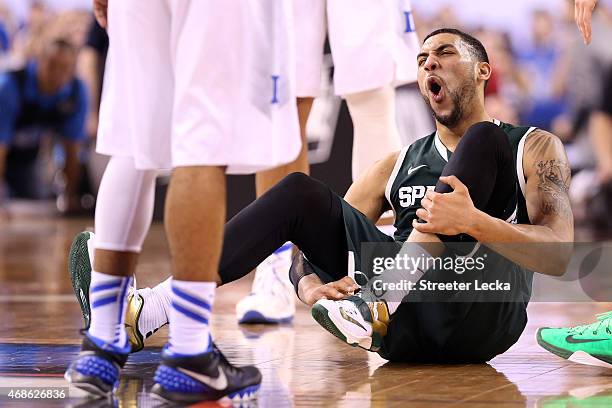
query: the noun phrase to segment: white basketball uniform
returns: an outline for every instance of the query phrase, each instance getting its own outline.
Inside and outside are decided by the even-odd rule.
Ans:
[[[292,3],[284,0],[110,0],[108,14],[108,31],[110,42],[100,113],[97,149],[100,154],[134,157],[137,169],[154,169],[187,166],[227,166],[227,172],[235,174],[248,173],[277,166],[295,160],[301,148],[295,98],[295,75],[292,22]]]
[[[334,87],[336,95],[345,95],[379,88],[390,84],[399,85],[416,81],[416,56],[420,49],[409,0],[294,0],[294,20],[295,24],[297,97],[316,97],[319,93],[325,36],[328,32],[334,68]]]

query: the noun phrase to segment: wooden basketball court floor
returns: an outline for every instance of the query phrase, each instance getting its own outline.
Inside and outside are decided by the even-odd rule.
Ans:
[[[213,333],[217,343],[230,360],[238,364],[256,364],[262,372],[264,380],[256,406],[265,407],[304,406],[375,407],[442,407],[523,407],[612,407],[612,370],[575,364],[549,354],[537,346],[534,337],[535,328],[544,325],[564,325],[592,321],[594,314],[612,309],[612,304],[578,303],[532,303],[529,308],[529,325],[516,345],[486,365],[417,365],[388,363],[377,355],[345,345],[317,326],[306,307],[300,306],[293,324],[275,327],[238,326],[234,314],[234,304],[250,289],[250,277],[219,289],[214,309]],[[66,256],[74,234],[91,225],[91,220],[75,220],[36,218],[15,220],[0,227],[0,387],[22,388],[27,387],[66,387],[63,371],[79,349],[82,320],[68,277]],[[148,393],[160,351],[168,333],[164,327],[151,339],[144,350],[131,356],[125,369],[118,397],[118,407],[157,406]],[[153,226],[145,244],[137,275],[139,286],[153,285],[167,276],[169,269],[167,246],[162,225]],[[0,407],[20,406],[71,407],[108,406],[108,401],[88,401],[79,390],[70,389],[69,398],[53,400],[20,401],[0,396]]]

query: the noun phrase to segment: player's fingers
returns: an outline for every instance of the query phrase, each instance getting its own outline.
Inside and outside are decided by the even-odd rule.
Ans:
[[[359,288],[360,287],[351,276],[346,276],[341,279],[342,283],[343,282],[349,287],[353,290],[355,290]]]
[[[575,9],[575,21],[583,37],[584,42],[586,43],[585,28],[584,30],[583,20],[583,16],[584,12],[583,7],[582,5],[576,4]]]
[[[428,211],[430,210],[433,204],[432,200],[426,197],[421,200],[421,206]]]
[[[425,233],[429,233],[433,232],[433,230],[431,226],[431,224],[425,223],[419,223],[416,219],[412,221],[412,224],[413,228],[420,232]]]
[[[457,177],[453,175],[448,175],[450,176],[444,176],[440,177],[440,181],[452,187],[454,191],[462,191],[467,188],[466,187]]]
[[[587,31],[588,31],[587,27],[586,14],[586,10],[584,6],[580,8],[579,15],[580,30],[582,34],[584,42],[586,43],[587,41]]]
[[[342,292],[337,289],[333,286],[328,284],[329,285],[325,285],[322,289],[322,293],[326,299],[341,299],[345,297],[346,295]]]
[[[579,28],[579,21],[578,17],[580,8],[578,0],[576,0],[574,4],[574,18],[577,25]]]
[[[353,292],[353,288],[352,284],[347,283],[341,280],[331,284],[335,290],[345,295],[349,294]]]
[[[104,0],[94,0],[93,7],[94,11],[94,15],[99,24],[104,28],[108,27],[107,26],[107,17],[108,1]]]
[[[591,40],[592,30],[591,22],[592,20],[592,14],[593,10],[589,8],[587,8],[584,12],[583,18],[584,24],[584,30],[585,30],[583,35],[587,44],[589,44]]]
[[[422,208],[418,208],[416,212],[417,217],[425,221],[429,221],[430,215],[430,213],[426,210]]]
[[[433,201],[435,198],[442,195],[441,193],[438,193],[432,190],[427,190],[426,195],[425,193],[425,198],[427,198]]]
[[[107,21],[106,14],[98,10],[94,10],[94,15],[99,25],[103,28],[107,28]]]

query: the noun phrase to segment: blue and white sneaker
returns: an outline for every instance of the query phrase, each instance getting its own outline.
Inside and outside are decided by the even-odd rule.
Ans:
[[[193,403],[201,401],[216,401],[227,397],[234,403],[240,403],[249,401],[255,397],[262,380],[261,374],[255,366],[236,367],[231,364],[213,343],[211,350],[194,356],[173,354],[165,347],[162,353],[162,362],[155,374],[155,384],[151,391],[160,399],[174,403]]]
[[[293,286],[289,280],[288,274],[292,260],[292,243],[287,243],[272,254],[257,267],[251,293],[237,303],[236,308],[237,319],[240,324],[274,324],[291,322],[295,313],[295,296]]]
[[[86,334],[83,340],[81,351],[75,360],[71,363],[64,376],[67,381],[73,385],[98,397],[108,397],[116,390],[119,384],[120,372],[127,360],[131,348],[128,342],[124,348],[118,348]]]

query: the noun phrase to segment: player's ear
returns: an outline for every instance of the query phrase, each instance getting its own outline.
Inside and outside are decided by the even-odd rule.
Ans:
[[[492,69],[489,63],[485,62],[478,62],[476,66],[476,74],[478,79],[484,81],[486,81],[490,79],[492,73]]]

